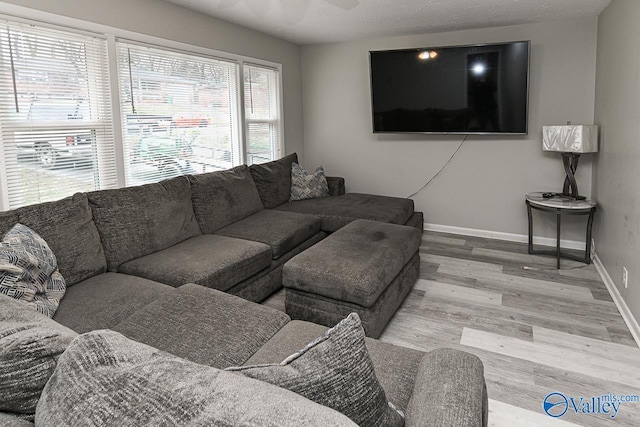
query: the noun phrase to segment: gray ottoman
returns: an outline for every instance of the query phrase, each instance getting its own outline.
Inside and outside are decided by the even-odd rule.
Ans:
[[[367,336],[377,338],[418,279],[420,262],[418,252],[421,242],[421,233],[416,228],[367,220],[356,220],[340,229],[322,241],[293,258],[283,266],[283,284],[285,288],[285,305],[287,314],[293,319],[310,321],[328,326],[333,326],[352,312],[359,313]]]

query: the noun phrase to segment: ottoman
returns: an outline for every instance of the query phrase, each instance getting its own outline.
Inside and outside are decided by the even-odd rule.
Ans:
[[[412,227],[367,220],[356,220],[343,227],[322,241],[288,261],[283,267],[283,285],[285,289],[285,310],[292,319],[311,321],[327,326],[333,326],[352,312],[358,313],[367,336],[377,338],[418,279],[420,263],[418,251],[421,243],[421,232]]]

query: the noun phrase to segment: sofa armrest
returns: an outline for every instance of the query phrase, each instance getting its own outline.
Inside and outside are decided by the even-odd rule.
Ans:
[[[330,196],[337,196],[345,194],[345,179],[342,177],[332,177],[328,176],[326,177],[329,188],[329,192]]]
[[[407,407],[405,426],[448,426],[471,427],[487,427],[488,403],[483,365],[479,358],[467,352],[445,348],[432,351],[424,356],[419,366],[412,396]]]

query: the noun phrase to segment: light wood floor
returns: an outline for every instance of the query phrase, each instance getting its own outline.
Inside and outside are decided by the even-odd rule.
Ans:
[[[538,426],[640,426],[640,403],[623,403],[615,419],[602,415],[575,414],[571,409],[561,418],[553,419],[542,411],[542,401],[548,393],[559,391],[568,396],[589,398],[611,393],[633,395],[640,395],[640,352],[593,265],[587,266],[576,262],[563,260],[562,269],[556,271],[554,258],[528,255],[525,244],[439,233],[425,232],[420,252],[422,264],[420,278],[381,336],[382,341],[426,351],[441,347],[458,348],[475,354],[483,360],[490,402],[489,425],[497,427]],[[284,292],[280,291],[264,303],[284,311]]]

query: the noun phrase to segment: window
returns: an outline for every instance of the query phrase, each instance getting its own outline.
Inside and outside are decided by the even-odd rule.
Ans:
[[[278,89],[278,71],[270,68],[246,64],[243,69],[244,79],[244,87],[246,146],[246,158],[247,164],[262,163],[280,158],[282,153],[281,138],[280,134],[281,130]]]
[[[109,81],[105,39],[89,35],[55,30],[44,27],[0,20],[0,83],[3,89],[0,93],[1,160],[0,180],[3,184],[3,205],[7,208],[62,198],[75,192],[114,187],[117,185],[111,104],[109,98]]]
[[[132,185],[155,181],[187,173],[204,172],[225,169],[241,163],[240,136],[238,130],[237,63],[122,42],[118,42],[119,76],[125,158],[126,184]]]
[[[244,163],[260,163],[280,158],[283,152],[280,89],[280,67],[275,64],[92,24],[85,27],[91,31],[78,30],[14,18],[0,19],[0,188],[0,210],[59,199],[75,193],[155,182],[182,174],[201,173],[225,169]]]

